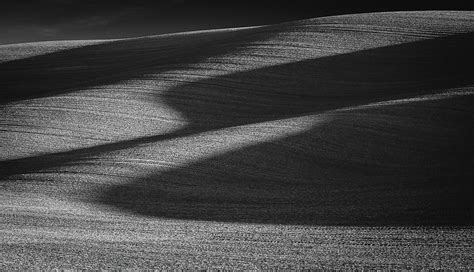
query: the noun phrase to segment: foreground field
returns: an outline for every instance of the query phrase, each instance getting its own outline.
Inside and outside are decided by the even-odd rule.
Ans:
[[[474,78],[469,68],[474,59],[474,13],[441,11],[364,14],[320,18],[267,26],[195,32],[110,41],[51,42],[0,46],[1,99],[0,122],[1,269],[61,267],[96,268],[106,267],[277,268],[474,268],[472,180]]]

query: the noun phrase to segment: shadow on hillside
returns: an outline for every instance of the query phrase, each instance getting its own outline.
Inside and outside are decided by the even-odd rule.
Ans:
[[[473,101],[472,96],[434,101],[409,103],[404,107],[384,106],[367,110],[353,110],[354,114],[361,113],[376,116],[367,119],[345,115],[299,135],[234,151],[125,185],[114,186],[103,196],[102,203],[147,216],[200,220],[289,224],[338,225],[469,225],[473,223],[470,195],[472,191],[472,131],[471,127],[472,115],[464,112]],[[187,117],[193,130],[202,131],[283,118],[395,98],[403,98],[441,91],[448,88],[472,85],[474,81],[468,67],[474,60],[473,52],[474,38],[472,33],[281,65],[192,83],[167,92],[167,102]],[[447,121],[433,121],[433,115],[441,114]],[[465,107],[460,112],[445,110],[451,108]],[[381,111],[384,115],[378,120],[373,120]]]
[[[474,33],[469,33],[428,40],[372,49],[302,61],[233,74],[195,82],[173,89],[165,93],[166,102],[184,116],[190,124],[188,129],[202,131],[297,116],[379,101],[417,96],[423,94],[436,93],[444,89],[468,85],[474,83],[470,67],[474,61]]]
[[[394,136],[380,145],[369,145],[367,150],[374,151],[385,145],[400,145],[400,149],[393,148],[380,155],[381,162],[408,146],[419,151],[417,160],[407,164],[400,159],[401,164],[388,172],[371,168],[378,163],[351,162],[347,166],[345,156],[350,156],[343,142],[331,154],[342,157],[327,168],[320,169],[318,156],[322,156],[316,147],[325,144],[318,126],[306,133],[280,141],[258,145],[192,164],[188,168],[170,171],[159,176],[142,179],[128,185],[111,188],[99,202],[141,214],[174,218],[251,222],[302,224],[409,224],[464,224],[472,214],[466,214],[464,191],[469,185],[466,180],[456,161],[444,161],[445,155],[465,157],[463,146],[470,146],[461,140],[469,126],[461,123],[452,127],[455,136],[440,135],[435,142],[443,144],[446,137],[455,142],[455,146],[430,147],[431,141],[415,140],[420,135],[431,136],[415,126],[408,130],[409,137],[397,131],[391,131]],[[190,126],[174,133],[139,138],[82,149],[2,162],[2,176],[35,172],[88,159],[104,153],[216,129],[321,112],[348,106],[355,106],[388,99],[413,97],[421,94],[441,92],[445,89],[470,85],[474,82],[469,67],[473,62],[474,33],[468,33],[411,43],[356,52],[286,64],[199,81],[171,90],[165,94],[166,101],[188,119]],[[314,146],[306,156],[290,161],[285,159],[293,150],[285,150],[286,146],[299,146],[304,149],[307,144]],[[351,144],[378,143],[377,136],[369,140],[361,133],[347,139]],[[443,198],[438,188],[446,188],[448,181],[456,182],[452,193]],[[164,188],[178,176],[186,185],[174,190]],[[431,175],[439,172],[431,165],[441,165],[447,175]],[[340,130],[336,136],[350,135],[351,130]],[[334,177],[353,170],[358,173],[345,175],[332,181]],[[254,172],[246,171],[245,167],[254,162]],[[387,120],[384,129],[391,130],[394,124]],[[447,207],[436,204],[438,200],[448,200]],[[272,179],[274,170],[280,171],[282,175]],[[417,169],[431,169],[420,176]],[[278,165],[278,169],[263,167],[268,164]],[[244,175],[238,172],[256,173],[254,175]],[[391,197],[392,190],[397,188],[398,192]],[[371,154],[360,151],[361,157]],[[434,157],[434,162],[424,161]],[[249,156],[255,159],[248,161]]]
[[[279,140],[256,145],[213,157],[180,168],[137,180],[129,184],[111,186],[98,202],[140,215],[178,219],[257,223],[315,225],[428,226],[465,226],[474,224],[472,204],[473,176],[472,113],[467,112],[474,101],[473,94],[460,97],[431,101],[413,102],[401,105],[352,110],[343,114],[333,114],[329,120],[304,133]],[[432,120],[434,114],[442,115],[442,120]],[[452,106],[465,111],[451,111]]]
[[[270,26],[253,29],[243,29],[236,31],[221,31],[190,34],[132,39],[113,41],[55,52],[7,62],[0,64],[1,83],[0,103],[12,102],[30,98],[36,98],[71,92],[81,89],[113,83],[135,78],[151,73],[165,72],[173,69],[202,61],[210,57],[227,53],[237,51],[253,41],[265,40],[277,33]]]

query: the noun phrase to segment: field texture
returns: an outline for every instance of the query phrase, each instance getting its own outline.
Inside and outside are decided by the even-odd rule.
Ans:
[[[474,12],[431,11],[361,14],[319,18],[274,25],[183,33],[116,40],[42,42],[0,46],[0,270],[44,268],[235,268],[239,269],[290,268],[441,268],[474,269],[473,187],[474,115]]]

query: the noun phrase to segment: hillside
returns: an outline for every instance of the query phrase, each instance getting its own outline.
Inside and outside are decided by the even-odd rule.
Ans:
[[[474,79],[470,68],[474,60],[474,12],[427,11],[360,14],[318,18],[275,25],[181,33],[116,40],[42,42],[0,46],[0,191],[1,245],[0,268],[65,267],[102,268],[111,267],[266,268],[473,268],[473,129]]]

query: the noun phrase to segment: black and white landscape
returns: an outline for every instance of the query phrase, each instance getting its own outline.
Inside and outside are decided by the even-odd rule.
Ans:
[[[312,269],[474,269],[473,189],[474,51],[474,11],[405,11],[337,15],[258,26],[196,31],[121,39],[30,42],[0,45],[0,270],[133,268]]]

